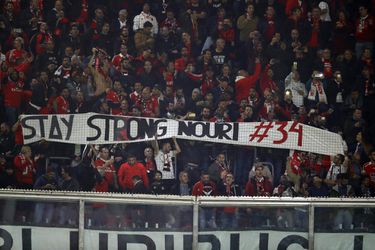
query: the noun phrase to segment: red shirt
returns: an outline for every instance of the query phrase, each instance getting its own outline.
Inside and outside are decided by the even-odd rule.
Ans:
[[[143,117],[154,117],[155,113],[156,115],[156,109],[159,107],[158,100],[155,98],[152,97],[148,100],[139,99],[136,105],[141,111]]]
[[[213,79],[211,79],[205,78],[202,82],[201,87],[201,91],[203,96],[207,95],[205,94],[207,93],[215,87],[215,85]]]
[[[111,90],[107,93],[106,98],[106,100],[112,102],[113,104],[117,104],[119,106],[116,108],[111,108],[110,113],[113,115],[119,115],[121,112],[120,106],[121,100],[120,96],[113,90]]]
[[[140,100],[141,96],[140,94],[135,91],[131,93],[130,96],[130,97],[132,104],[135,104]]]
[[[186,59],[182,57],[183,58],[179,58],[175,60],[175,70],[178,71],[184,71],[186,67],[186,65],[191,62],[193,61],[190,58],[186,58]]]
[[[129,55],[130,54],[123,55],[120,53],[116,55],[115,55],[112,60],[112,64],[114,65],[117,70],[120,70],[121,66],[121,62],[125,57],[129,58],[130,62],[131,61],[134,59],[133,56]]]
[[[114,177],[115,169],[113,165],[112,164],[108,166],[104,167],[105,161],[101,159],[97,159],[95,162],[95,166],[98,170],[99,172],[104,171],[103,175],[102,176],[103,178],[101,182],[96,184],[95,189],[96,191],[101,192],[108,192],[109,188],[109,185],[113,183],[114,181]]]
[[[132,190],[133,188],[133,183],[132,178],[137,175],[141,178],[144,184],[148,189],[149,185],[149,182],[146,169],[143,164],[137,162],[132,166],[127,163],[122,164],[119,169],[118,174],[119,185],[125,190]]]
[[[46,33],[38,33],[40,34],[36,35],[36,41],[35,50],[37,55],[39,55],[45,52],[45,48],[42,46],[45,44],[49,41],[52,40],[52,36],[50,34]]]
[[[267,196],[271,195],[272,190],[272,186],[268,179],[264,177],[260,180],[259,181],[254,178],[256,177],[254,177],[247,182],[245,189],[245,194],[248,196]]]
[[[375,38],[375,26],[374,21],[375,23],[374,17],[368,15],[364,18],[358,18],[356,24],[356,32],[355,34],[357,42],[373,42]]]
[[[332,69],[332,65],[331,60],[324,60],[323,58],[322,63],[323,61],[324,72],[323,72],[325,77],[332,77],[333,73]]]
[[[261,77],[260,85],[261,93],[264,93],[264,90],[268,88],[269,89],[274,93],[278,91],[279,89],[275,81],[268,77],[267,72],[270,70],[271,66],[272,65],[267,65],[262,74],[262,79]]]
[[[16,178],[19,183],[32,185],[33,183],[33,177],[35,170],[35,164],[33,160],[27,159],[26,158],[23,154],[18,154],[15,158],[13,163],[16,171]]]
[[[363,168],[367,175],[369,176],[372,183],[375,184],[375,163],[369,162],[367,163],[365,163]]]
[[[217,194],[216,184],[215,183],[211,181],[207,184],[205,184],[201,181],[198,182],[194,184],[196,185],[193,186],[192,195],[197,196],[216,196]]]
[[[256,84],[257,79],[258,80],[261,69],[261,67],[260,63],[257,63],[255,67],[255,71],[253,75],[250,75],[241,79],[237,80],[236,81],[235,85],[236,89],[236,100],[239,104],[242,99],[246,99],[248,97],[249,91],[251,88],[255,88]]]
[[[7,52],[6,57],[7,64],[11,67],[12,67],[19,72],[24,72],[28,70],[30,65],[31,64],[27,61],[27,57],[28,55],[26,51],[21,49],[21,50],[12,49],[11,51]]]
[[[8,83],[3,86],[3,90],[2,90],[4,97],[4,105],[8,107],[19,108],[20,108],[24,96],[22,86],[19,86],[23,84],[16,83],[12,81],[8,81]]]
[[[264,31],[264,35],[266,39],[266,40],[271,41],[272,39],[272,38],[276,32],[276,28],[275,21],[273,18],[267,17],[266,19],[267,23],[265,33]]]
[[[62,96],[58,96],[55,100],[55,105],[57,106],[56,113],[57,114],[66,114],[70,113],[70,111],[69,102]]]
[[[22,128],[20,124],[21,123],[19,123],[15,132],[15,144],[18,145],[23,145],[24,143],[23,137]]]

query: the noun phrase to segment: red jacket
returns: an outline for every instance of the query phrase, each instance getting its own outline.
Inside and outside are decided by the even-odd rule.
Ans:
[[[259,182],[254,179],[256,178],[251,178],[247,183],[245,189],[245,194],[248,196],[268,196],[272,194],[272,185],[268,178],[264,177],[263,178],[260,182],[259,180]]]
[[[261,94],[263,94],[266,88],[270,89],[273,93],[278,91],[279,89],[279,88],[274,80],[270,79],[267,74],[268,71],[271,67],[271,65],[267,65],[262,74],[261,81],[260,79],[260,84]]]
[[[133,183],[132,178],[137,175],[140,176],[144,184],[148,189],[149,185],[149,182],[146,169],[143,164],[137,162],[132,166],[131,166],[127,163],[122,164],[119,169],[118,174],[119,185],[125,190],[129,190],[133,189]]]
[[[370,161],[370,162],[365,163],[363,167],[363,168],[366,173],[370,178],[370,180],[374,186],[375,182],[375,164]]]
[[[66,114],[70,113],[70,106],[68,101],[62,96],[58,96],[55,100],[56,110],[56,114]]]
[[[33,183],[33,177],[35,170],[35,164],[33,160],[28,159],[27,160],[23,154],[18,154],[15,158],[13,163],[16,171],[16,177],[17,181],[21,184],[28,184],[32,185]]]
[[[197,196],[216,196],[217,194],[216,184],[214,182],[210,181],[209,184],[205,184],[201,181],[198,181],[193,187],[192,195]]]
[[[236,89],[236,100],[239,104],[242,99],[246,99],[248,97],[249,91],[251,88],[255,88],[256,84],[256,82],[258,79],[260,74],[261,68],[260,62],[255,65],[255,71],[253,75],[250,75],[246,77],[236,81],[235,85]]]
[[[24,97],[24,93],[22,87],[23,84],[20,84],[9,80],[7,84],[3,85],[2,94],[3,92],[4,100],[4,105],[7,107],[20,108]]]
[[[109,185],[113,183],[114,181],[114,175],[115,169],[113,165],[110,165],[106,167],[104,167],[105,163],[105,161],[101,159],[97,159],[95,162],[95,166],[100,172],[103,171],[103,178],[101,182],[96,184],[95,189],[96,191],[101,192],[108,192],[109,190]]]
[[[113,90],[112,89],[107,93],[106,98],[107,102],[109,102],[113,105],[109,105],[111,109],[110,108],[110,113],[113,115],[119,115],[121,112],[120,105],[121,101],[121,97]],[[113,106],[117,106],[118,107],[113,107]]]
[[[357,19],[356,26],[356,31],[355,35],[357,42],[373,42],[373,41],[375,38],[375,18],[369,15],[367,17],[362,19],[360,18]]]

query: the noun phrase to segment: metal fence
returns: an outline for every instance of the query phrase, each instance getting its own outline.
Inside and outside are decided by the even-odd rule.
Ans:
[[[242,230],[254,227],[251,220],[248,224],[246,220],[261,219],[266,224],[256,229],[261,230],[293,230],[307,233],[308,249],[317,249],[314,238],[316,232],[327,230],[351,233],[365,231],[370,233],[375,231],[375,202],[374,198],[314,198],[260,197],[208,197],[137,195],[110,193],[99,193],[15,190],[0,190],[0,214],[4,220],[13,218],[9,221],[2,221],[2,225],[10,224],[19,225],[27,224],[34,225],[29,220],[18,213],[19,207],[31,207],[37,212],[36,206],[44,212],[40,216],[45,217],[48,206],[58,212],[65,211],[63,218],[67,219],[69,214],[62,207],[70,209],[72,216],[72,221],[62,223],[63,227],[70,227],[78,229],[78,249],[85,249],[85,232],[95,226],[92,220],[95,216],[96,208],[101,209],[100,217],[106,214],[111,215],[115,221],[110,228],[107,224],[99,225],[97,229],[105,230],[122,227],[123,218],[122,217],[125,206],[128,211],[134,211],[135,216],[144,217],[144,210],[151,211],[156,217],[161,214],[166,217],[173,214],[178,210],[180,214],[173,219],[182,218],[189,226],[186,230],[192,233],[192,249],[198,249],[199,235],[203,231]],[[213,210],[217,215],[220,210],[224,219],[226,215],[235,216],[235,225],[224,228],[210,226],[202,227],[202,215],[206,215],[205,220],[209,220]],[[131,220],[127,226],[128,230],[174,230],[177,228],[168,227],[168,223],[151,225],[151,221],[142,219],[140,228]],[[350,225],[346,226],[339,222],[335,227],[336,220],[330,220],[332,214],[338,212],[343,213],[349,211],[349,215],[360,217],[349,220]],[[280,224],[279,220],[285,214],[295,218],[289,222],[295,226],[287,225],[288,220]],[[51,221],[42,221],[47,228],[51,226]],[[13,208],[11,215],[6,211],[9,206]],[[362,214],[367,214],[366,219],[360,220]],[[33,216],[34,222],[38,216],[36,212]],[[276,220],[270,222],[271,214]],[[74,223],[74,213],[77,219]],[[147,210],[150,206],[153,210]],[[257,222],[256,227],[261,225]],[[328,215],[324,213],[329,210]]]

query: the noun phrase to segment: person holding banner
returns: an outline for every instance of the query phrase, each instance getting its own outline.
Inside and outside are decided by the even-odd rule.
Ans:
[[[108,148],[106,147],[102,147],[100,151],[99,157],[94,163],[95,166],[102,178],[101,182],[97,183],[95,187],[96,191],[105,192],[111,191],[111,189],[117,190],[118,189],[117,178],[116,172],[114,166],[113,167],[114,159],[110,157],[110,152]]]
[[[175,137],[172,137],[175,148],[175,150],[172,150],[171,144],[168,142],[164,142],[161,147],[161,149],[160,150],[158,142],[156,136],[153,144],[155,161],[156,163],[157,170],[161,172],[163,177],[164,182],[168,190],[169,190],[174,183],[176,176],[177,168],[175,158],[181,151],[180,147],[179,146]]]
[[[218,154],[214,162],[209,166],[208,171],[211,180],[218,184],[224,179],[221,178],[224,178],[230,171],[228,164],[226,162],[226,158],[224,153],[219,153],[221,154]]]

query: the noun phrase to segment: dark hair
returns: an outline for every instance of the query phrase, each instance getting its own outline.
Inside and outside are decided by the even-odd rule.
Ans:
[[[338,154],[337,157],[339,157],[341,163],[343,163],[345,159],[345,156],[341,154]]]
[[[128,154],[127,159],[134,158],[135,158],[137,157],[133,154]]]
[[[340,180],[345,179],[349,179],[349,175],[346,173],[342,173],[338,174],[336,178],[338,179],[342,179]]]
[[[71,178],[73,175],[73,168],[72,168],[68,166],[63,166],[62,168],[66,174],[68,174]]]
[[[136,175],[132,177],[133,182],[134,181],[138,181],[141,180],[141,177],[138,175]]]
[[[157,169],[154,173],[154,178],[158,172],[161,176],[163,176],[162,172],[158,170]]]
[[[205,175],[209,175],[209,172],[205,170],[204,170],[202,171],[201,172],[201,176]]]
[[[144,28],[151,27],[152,29],[153,25],[151,22],[147,21],[146,21],[143,26]]]

